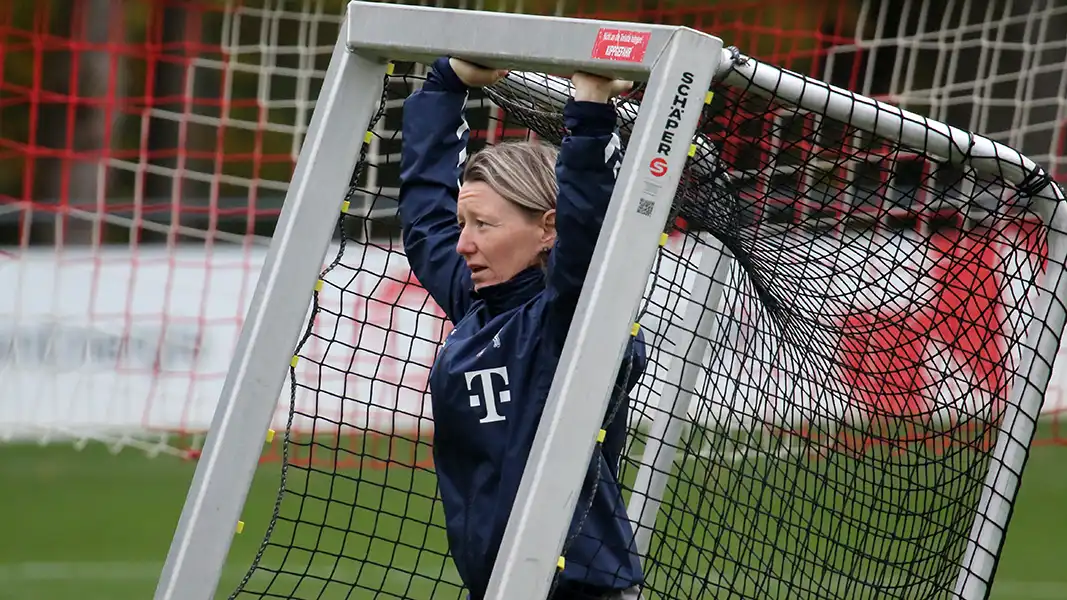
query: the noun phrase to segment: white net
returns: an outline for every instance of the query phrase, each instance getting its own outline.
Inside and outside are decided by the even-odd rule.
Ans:
[[[135,443],[150,451],[195,452],[210,421],[238,333],[337,32],[343,2],[244,0],[166,4],[135,0],[124,4],[97,2],[121,27],[128,51],[97,50],[70,44],[73,39],[105,39],[109,33],[81,14],[59,29],[26,28],[23,20],[0,18],[0,40],[24,66],[3,71],[5,121],[27,123],[18,133],[5,134],[0,283],[0,358],[0,384],[7,392],[0,404],[0,434],[16,439],[101,439],[120,447]],[[939,2],[923,0],[819,1],[801,10],[782,0],[762,0],[740,8],[723,5],[637,7],[594,2],[565,2],[526,10],[685,24],[707,30],[763,59],[985,135],[1020,150],[1059,177],[1065,172],[1064,129],[1067,111],[1067,5],[1053,1]],[[32,91],[35,75],[67,67],[77,60],[84,75],[74,84],[64,77],[44,78],[43,86],[65,101],[48,104]],[[396,150],[373,145],[370,159],[385,183],[395,175]],[[1057,369],[1047,403],[1050,413],[1067,408],[1061,371]],[[289,399],[282,393],[276,425],[284,424]],[[388,305],[397,289],[372,285]],[[365,232],[371,238],[389,235],[388,224]]]

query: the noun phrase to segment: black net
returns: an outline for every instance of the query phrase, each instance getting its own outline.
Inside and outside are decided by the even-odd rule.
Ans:
[[[943,598],[954,590],[1001,422],[1016,386],[1028,380],[1019,363],[1035,318],[1034,293],[1047,262],[1048,230],[1028,201],[1050,182],[1037,176],[1026,188],[1013,187],[995,173],[981,174],[926,155],[832,119],[781,104],[773,91],[717,84],[704,116],[639,314],[650,360],[627,408],[608,410],[604,426],[623,419],[628,436],[619,474],[627,499],[657,453],[673,452],[661,506],[641,561],[646,577],[643,598]],[[425,67],[400,63],[386,82],[384,101],[361,161],[291,374],[292,402],[277,509],[261,550],[234,598],[466,598],[449,551],[431,452],[433,425],[427,392],[428,369],[450,326],[407,268],[396,219],[401,103],[420,83]],[[503,83],[471,95],[466,116],[471,128],[470,152],[503,140],[536,138],[558,144],[568,80],[514,72]],[[649,445],[649,431],[663,432],[668,374],[692,352],[683,330],[693,286],[717,272],[710,301],[694,304],[711,312],[714,325],[694,338],[708,347],[693,364],[697,384],[677,430]],[[640,87],[617,105],[624,146],[643,93]],[[584,485],[615,485],[590,479]]]
[[[425,66],[399,62],[385,81],[383,98],[361,155],[314,298],[311,315],[290,370],[291,406],[283,446],[281,486],[272,523],[251,568],[231,598],[362,598],[459,599],[467,596],[449,553],[432,454],[433,423],[427,391],[428,374],[440,344],[452,327],[412,273],[405,257],[397,214],[402,103],[425,80]],[[531,132],[474,90],[467,104],[471,154],[488,144],[532,138]]]
[[[1037,172],[1024,186],[1010,186],[998,172],[979,173],[960,166],[972,148],[941,160],[837,120],[780,103],[774,89],[717,85],[676,201],[676,236],[663,250],[641,316],[656,356],[639,396],[650,422],[665,417],[668,370],[685,362],[691,346],[676,346],[689,290],[720,267],[722,248],[735,262],[708,286],[719,293],[712,302],[695,299],[714,315],[714,326],[695,342],[708,345],[700,361],[688,363],[698,376],[677,443],[658,441],[649,453],[637,443],[626,462],[627,482],[658,452],[676,452],[644,562],[648,571],[647,598],[940,598],[952,595],[962,569],[981,582],[993,576],[966,561],[965,549],[993,461],[993,447],[1017,386],[1040,385],[1020,360],[1038,327],[1035,302],[1040,276],[1048,265],[1048,230],[1035,197],[1053,198],[1050,179]],[[1021,415],[1019,445],[1029,446],[1034,421]],[[1021,476],[1016,466],[1002,477]]]

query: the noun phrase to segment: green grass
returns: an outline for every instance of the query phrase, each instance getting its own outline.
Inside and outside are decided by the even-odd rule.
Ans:
[[[0,536],[0,600],[125,600],[150,599],[196,464],[168,457],[148,458],[133,449],[112,455],[105,447],[92,444],[82,451],[61,444],[49,446],[0,445],[0,510],[6,517]],[[838,538],[860,539],[866,522],[901,533],[925,521],[925,528],[954,526],[952,514],[934,493],[912,508],[928,512],[913,519],[892,516],[894,507],[875,504],[849,519],[824,507],[865,488],[864,480],[877,476],[898,486],[929,483],[938,475],[915,461],[894,472],[880,472],[873,457],[846,464],[817,461],[800,476],[782,467],[790,461],[767,462],[747,470],[748,477],[715,461],[692,464],[670,502],[690,510],[663,516],[668,545],[717,544],[741,559],[731,563],[712,563],[692,552],[686,558],[686,572],[714,567],[722,584],[737,589],[768,585],[766,557],[772,547],[784,547],[798,559],[773,563],[779,579],[768,595],[789,588],[790,582],[842,565],[921,556],[910,554],[908,544],[885,544],[870,538],[850,555],[825,553]],[[249,582],[249,589],[302,598],[373,598],[370,587],[408,598],[457,598],[456,575],[443,556],[446,546],[442,530],[423,523],[440,521],[440,505],[434,502],[435,480],[430,472],[394,466],[387,470],[348,468],[335,474],[292,470],[282,515],[301,519],[280,521],[262,564],[288,573],[273,577],[262,571]],[[992,596],[1004,600],[1067,600],[1067,473],[1061,465],[1067,448],[1042,445],[1033,451]],[[274,507],[279,481],[276,462],[261,466],[242,516],[247,527],[235,537],[218,598],[226,598],[240,581],[257,551]],[[681,597],[695,597],[697,579],[684,575],[668,584]],[[806,500],[787,502],[773,494],[788,481],[796,481]],[[318,554],[298,549],[285,552],[286,546],[320,549]],[[792,588],[791,597],[805,597],[801,590]],[[709,588],[702,597],[715,597]]]

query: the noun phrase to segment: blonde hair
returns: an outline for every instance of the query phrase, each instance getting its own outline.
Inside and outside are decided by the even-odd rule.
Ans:
[[[555,208],[558,189],[555,171],[558,149],[542,142],[519,141],[501,143],[489,146],[474,154],[468,161],[463,173],[463,181],[468,182],[483,182],[505,199],[537,216]]]

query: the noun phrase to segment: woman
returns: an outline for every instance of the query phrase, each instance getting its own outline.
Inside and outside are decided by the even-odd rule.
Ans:
[[[466,160],[468,128],[463,115],[469,88],[491,84],[506,73],[479,68],[454,58],[435,61],[423,87],[405,100],[399,212],[405,248],[412,271],[455,326],[437,355],[429,379],[435,425],[434,455],[451,554],[472,600],[483,598],[607,208],[621,157],[612,98],[629,84],[578,73],[572,77],[576,91],[563,110],[568,133],[558,152],[550,146],[528,142],[494,145]],[[565,566],[554,599],[636,599],[642,574],[616,475],[625,436],[627,392],[635,385],[647,361],[642,338],[636,337],[626,352],[612,404],[622,404],[591,464],[568,537]]]

